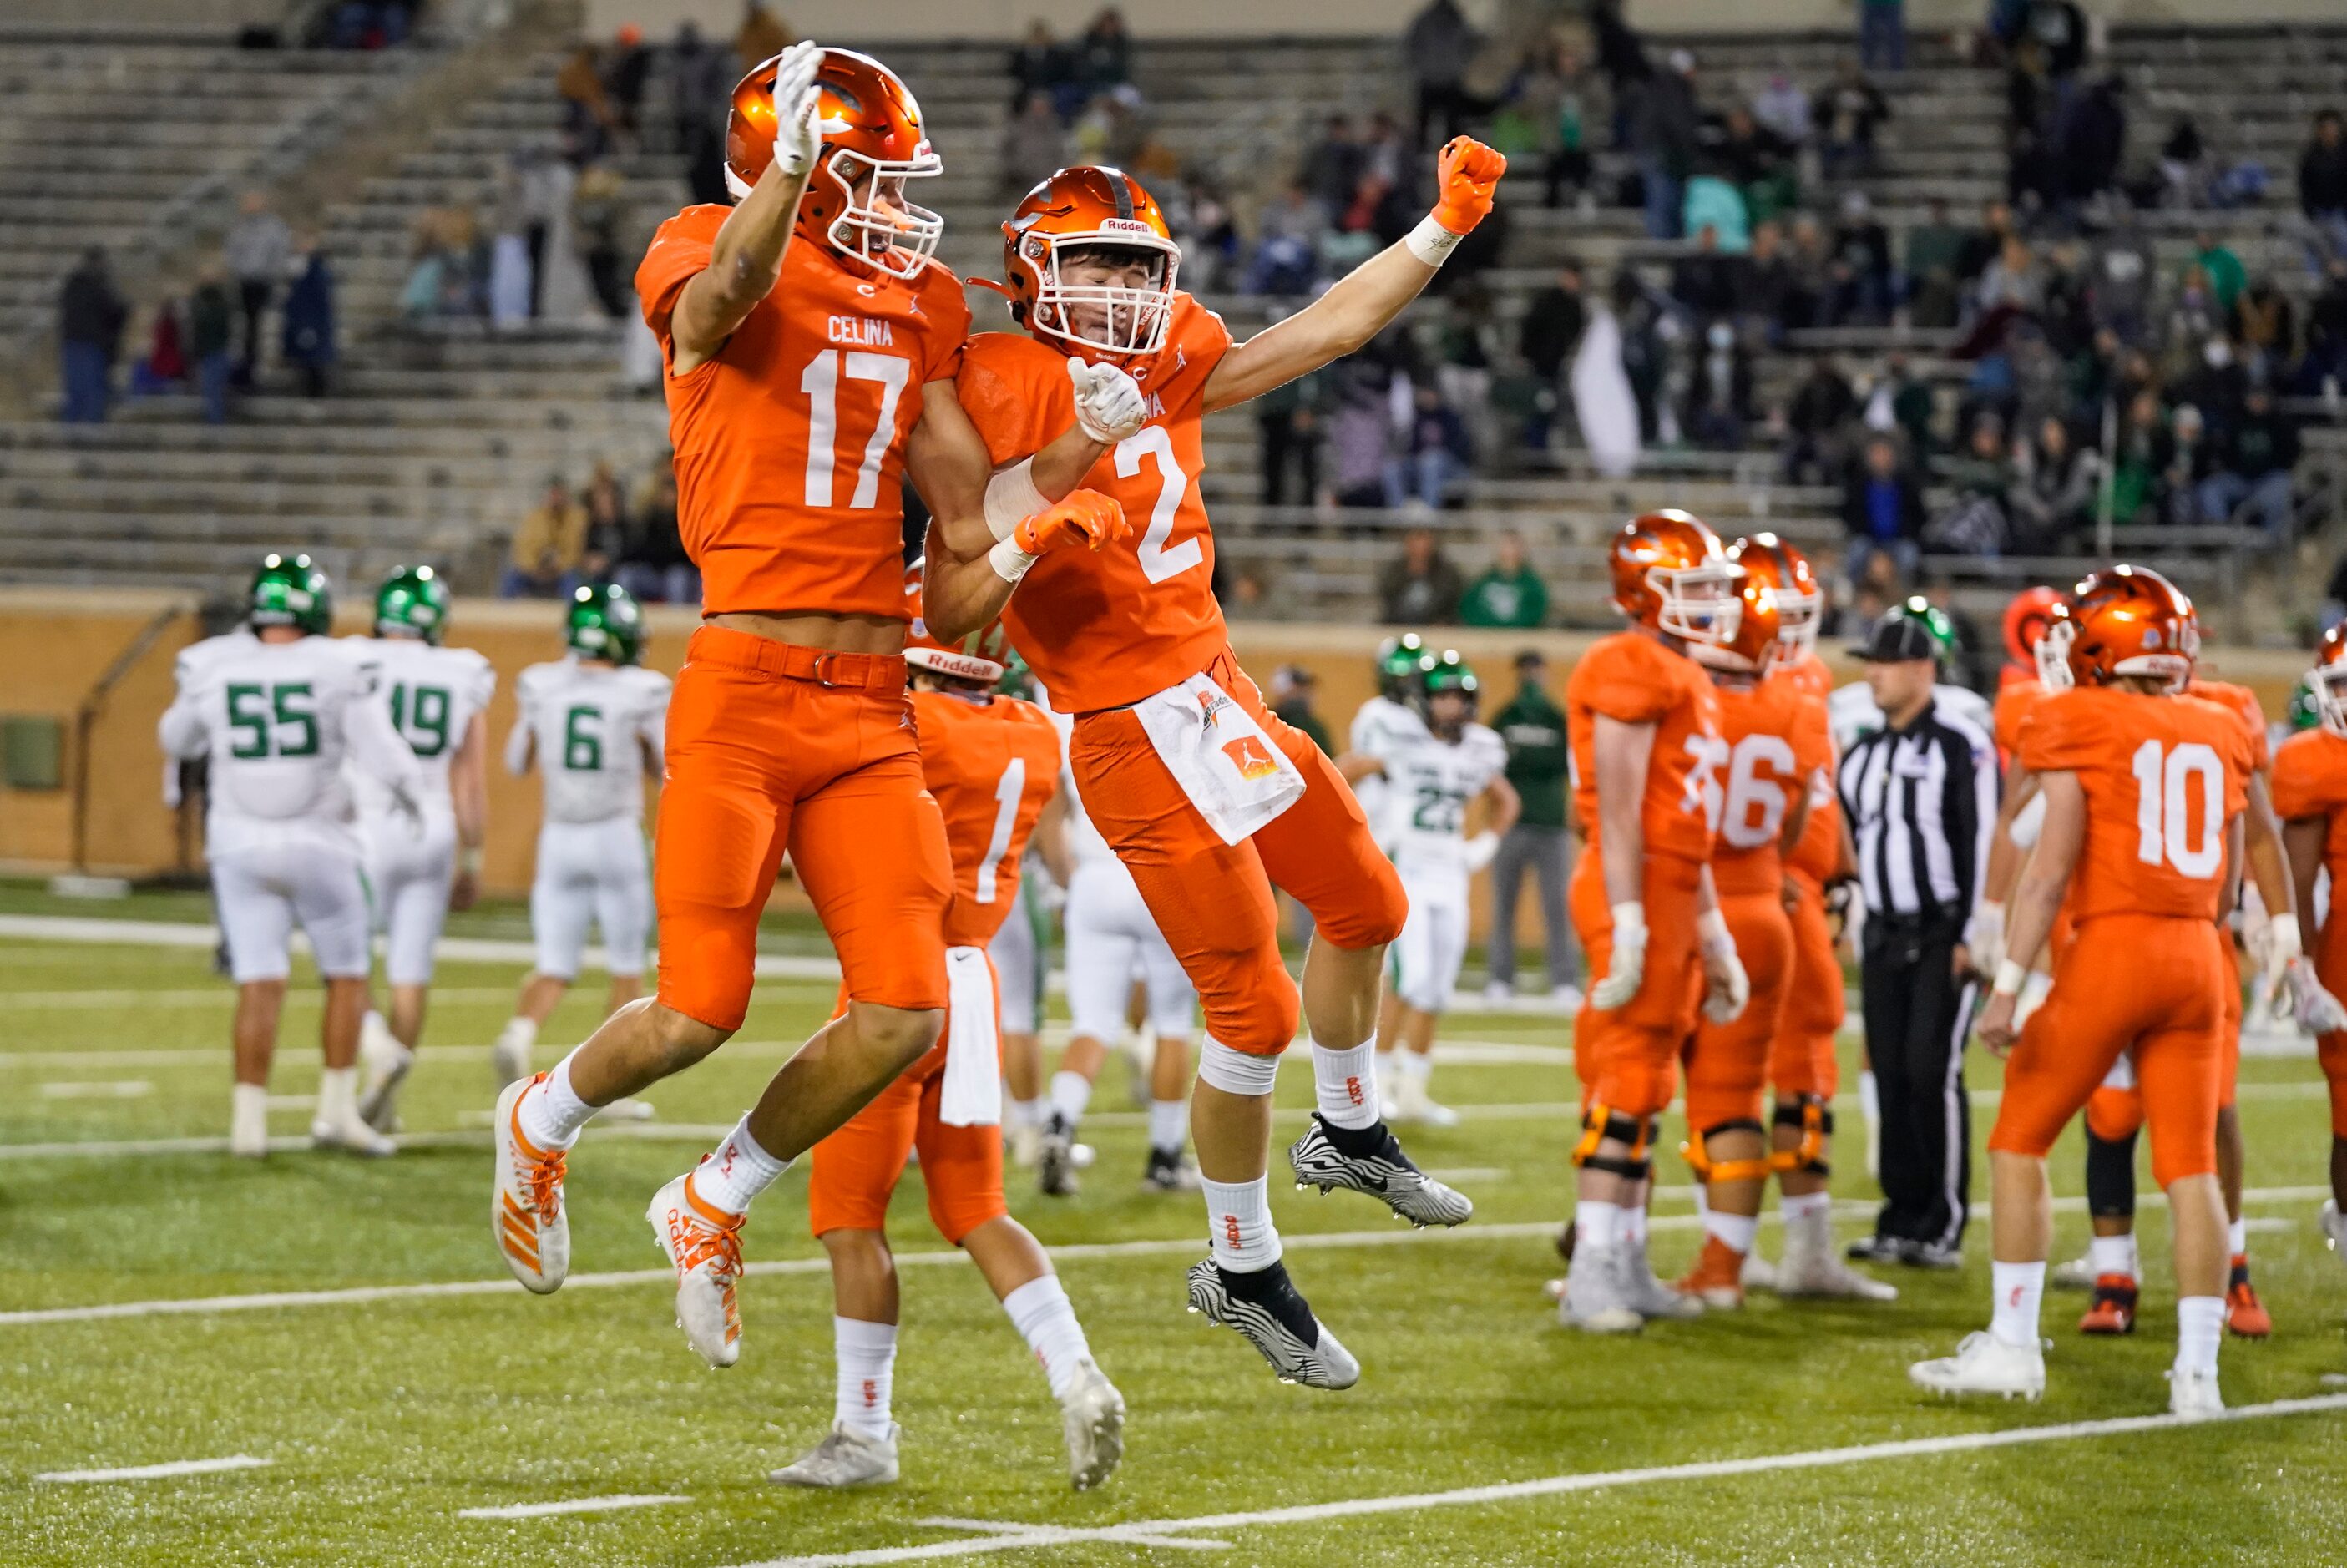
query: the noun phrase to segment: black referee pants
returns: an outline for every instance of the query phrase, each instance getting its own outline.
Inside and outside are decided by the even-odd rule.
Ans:
[[[1963,1073],[1963,1055],[1973,1018],[1978,982],[1968,974],[1961,981],[1951,972],[1963,926],[1957,920],[1874,917],[1865,923],[1861,975],[1863,1022],[1881,1114],[1880,1180],[1885,1199],[1877,1222],[1878,1236],[1953,1247],[1960,1245],[1968,1212],[1971,1173],[1969,1104]]]

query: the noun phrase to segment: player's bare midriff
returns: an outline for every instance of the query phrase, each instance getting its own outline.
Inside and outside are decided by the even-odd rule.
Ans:
[[[736,630],[785,643],[840,652],[882,654],[900,653],[905,641],[905,625],[898,618],[866,614],[839,614],[797,611],[726,611],[705,616],[704,624]]]

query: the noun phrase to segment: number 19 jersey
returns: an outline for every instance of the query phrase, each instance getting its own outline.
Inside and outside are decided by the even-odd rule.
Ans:
[[[1011,638],[1061,712],[1077,713],[1126,706],[1204,670],[1227,643],[1227,630],[1213,592],[1214,543],[1202,493],[1204,387],[1233,340],[1219,316],[1178,291],[1165,345],[1149,360],[1124,362],[1146,400],[1147,424],[1101,457],[1081,484],[1119,501],[1133,532],[1098,552],[1070,548],[1046,553],[1029,571],[1002,614]],[[1065,352],[1021,333],[985,333],[969,340],[957,381],[958,394],[999,467],[1032,455],[1073,425],[1073,403]]]
[[[665,721],[671,689],[669,677],[641,667],[591,667],[569,658],[525,669],[517,682],[518,716],[507,745],[508,770],[523,772],[532,742],[544,779],[544,819],[549,823],[589,823],[641,816],[645,750],[657,761],[663,753]]]
[[[360,657],[373,661],[382,675],[377,699],[385,705],[391,725],[414,754],[424,775],[423,796],[418,803],[428,819],[444,823],[454,818],[448,779],[450,764],[475,716],[485,711],[496,688],[495,668],[476,650],[435,646],[418,638],[350,638]],[[362,815],[377,819],[393,809],[388,784],[355,764],[348,774]]]

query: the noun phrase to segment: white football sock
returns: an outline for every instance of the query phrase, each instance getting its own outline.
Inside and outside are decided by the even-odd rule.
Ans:
[[[2036,1348],[2039,1345],[2039,1315],[2046,1266],[2043,1261],[2028,1263],[1993,1262],[1993,1311],[1991,1332],[1998,1340],[2011,1347]]]
[[[1184,1145],[1186,1132],[1188,1106],[1186,1100],[1160,1101],[1152,1099],[1148,1110],[1149,1142],[1153,1149],[1180,1151]]]
[[[522,1015],[516,1015],[510,1018],[501,1031],[501,1039],[514,1041],[525,1050],[533,1046],[538,1036],[539,1026],[537,1021]]]
[[[1829,1214],[1833,1197],[1829,1191],[1820,1191],[1813,1194],[1780,1194],[1780,1214],[1785,1223],[1789,1224],[1810,1214]]]
[[[2132,1233],[2116,1236],[2095,1236],[2090,1241],[2089,1255],[2090,1266],[2095,1275],[2119,1274],[2133,1278],[2138,1277],[2137,1246]]]
[[[1583,1199],[1577,1203],[1575,1212],[1576,1254],[1581,1247],[1611,1247],[1624,1240],[1623,1222],[1624,1210],[1621,1204]]]
[[[1051,1114],[1061,1120],[1071,1132],[1080,1122],[1087,1108],[1092,1089],[1092,1081],[1080,1073],[1062,1070],[1054,1073],[1050,1082],[1050,1106]]]
[[[2178,1345],[2174,1367],[2178,1372],[2216,1372],[2219,1350],[2222,1337],[2227,1308],[2221,1296],[2183,1296],[2177,1301]]]
[[[866,1436],[886,1439],[893,1424],[891,1408],[897,1329],[896,1325],[834,1317],[836,1378],[835,1417],[836,1424]]]
[[[1063,1399],[1074,1381],[1079,1363],[1092,1355],[1083,1330],[1057,1277],[1047,1274],[1011,1291],[1000,1302],[1009,1317],[1042,1365],[1053,1396]]]
[[[1703,1225],[1706,1234],[1741,1255],[1748,1254],[1752,1249],[1757,1235],[1758,1217],[1731,1214],[1710,1210],[1705,1216]]]
[[[2234,1257],[2245,1256],[2247,1250],[2247,1238],[2246,1217],[2234,1219],[2229,1223],[2228,1242],[2229,1255]]]
[[[1269,1212],[1266,1177],[1258,1177],[1245,1184],[1226,1184],[1203,1179],[1200,1184],[1209,1216],[1212,1250],[1214,1261],[1228,1272],[1260,1272],[1281,1259],[1283,1248]]]
[[[1641,1190],[1638,1201],[1620,1205],[1619,1239],[1632,1245],[1645,1245],[1648,1239],[1649,1214],[1646,1205],[1651,1200],[1651,1184]]]
[[[1335,1050],[1314,1043],[1311,1051],[1317,1108],[1324,1121],[1334,1126],[1353,1130],[1368,1129],[1379,1120],[1377,1088],[1377,1055],[1373,1041],[1363,1041],[1349,1049]]]
[[[1397,1070],[1400,1076],[1422,1087],[1430,1081],[1432,1064],[1430,1052],[1422,1053],[1406,1049],[1397,1052]]]
[[[268,1090],[265,1084],[240,1083],[232,1084],[232,1137],[240,1142],[263,1142],[267,1135],[267,1110]]]
[[[1033,1099],[1021,1101],[1012,1100],[1007,1102],[1011,1113],[1011,1125],[1016,1132],[1041,1126],[1047,1114],[1045,1099],[1039,1096]]]
[[[731,1134],[692,1173],[692,1189],[704,1202],[728,1214],[743,1214],[753,1200],[783,1174],[792,1162],[774,1156],[759,1145],[752,1134],[746,1113]]]
[[[577,1141],[579,1131],[597,1109],[587,1104],[571,1087],[570,1068],[578,1050],[574,1049],[541,1081],[526,1089],[516,1105],[516,1118],[528,1143],[543,1151],[569,1150]]]
[[[315,1120],[339,1126],[356,1120],[356,1095],[357,1068],[325,1068],[321,1074],[314,1112]]]

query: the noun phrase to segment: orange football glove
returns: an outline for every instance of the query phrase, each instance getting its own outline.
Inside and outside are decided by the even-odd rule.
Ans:
[[[1473,230],[1491,209],[1496,186],[1508,163],[1501,152],[1463,135],[1448,142],[1438,156],[1439,199],[1431,213],[1437,222],[1449,231],[1462,235]]]
[[[1101,493],[1081,488],[1058,503],[1020,520],[1011,538],[1017,550],[1035,556],[1079,540],[1096,552],[1105,545],[1129,537],[1132,530],[1119,501]]]

